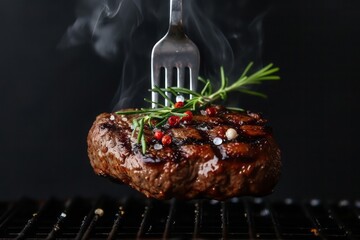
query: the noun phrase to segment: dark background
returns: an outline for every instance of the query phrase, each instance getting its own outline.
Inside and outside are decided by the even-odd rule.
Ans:
[[[96,55],[89,44],[61,50],[56,47],[75,18],[75,1],[55,0],[51,1],[39,0],[22,1],[4,0],[0,3],[0,122],[0,199],[8,199],[29,196],[41,198],[52,196],[66,197],[75,195],[96,196],[103,193],[119,196],[125,192],[135,193],[124,186],[119,186],[95,175],[88,162],[86,150],[86,135],[96,115],[104,111],[111,111],[113,98],[123,71],[116,61],[107,61]],[[319,0],[283,1],[250,1],[262,7],[265,2],[268,12],[264,19],[263,63],[273,62],[281,68],[282,81],[260,87],[269,96],[269,100],[249,99],[245,107],[264,112],[272,125],[282,151],[283,161],[282,177],[273,197],[288,197],[357,198],[360,193],[360,159],[358,155],[359,145],[360,60],[360,0]],[[233,8],[232,14],[223,12],[223,18],[237,18],[237,9]],[[212,0],[205,3],[222,5],[221,1]]]

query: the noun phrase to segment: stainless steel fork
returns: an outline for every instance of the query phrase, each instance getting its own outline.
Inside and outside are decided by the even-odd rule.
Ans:
[[[183,5],[182,0],[170,0],[170,22],[167,34],[155,44],[152,51],[151,62],[151,85],[153,89],[156,86],[160,86],[160,76],[161,68],[165,68],[165,88],[168,87],[174,86],[173,79],[173,70],[176,69],[176,86],[180,87],[184,87],[185,83],[185,68],[189,69],[189,85],[191,90],[196,90],[198,74],[199,74],[200,55],[197,47],[186,35],[184,31],[182,19],[182,13]],[[152,101],[158,103],[158,93],[152,92]],[[165,99],[165,105],[169,107],[169,101]],[[151,107],[155,108],[157,106],[154,102]],[[170,97],[170,92],[166,95]]]

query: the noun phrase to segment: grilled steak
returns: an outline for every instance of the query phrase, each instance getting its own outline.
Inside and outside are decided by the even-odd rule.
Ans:
[[[88,135],[88,153],[92,167],[98,175],[109,177],[129,185],[149,197],[160,199],[168,199],[174,197],[184,199],[188,199],[205,197],[220,200],[236,196],[250,195],[259,196],[271,193],[280,176],[280,151],[274,140],[270,127],[266,126],[266,120],[254,113],[233,111],[217,106],[217,112],[215,116],[210,116],[203,113],[194,113],[192,121],[183,123],[174,128],[166,124],[160,129],[165,133],[171,136],[173,142],[169,145],[162,145],[161,141],[155,140],[153,130],[146,126],[144,132],[147,145],[146,154],[142,153],[136,134],[132,136],[132,119],[138,115],[118,115],[110,113],[99,114]]]

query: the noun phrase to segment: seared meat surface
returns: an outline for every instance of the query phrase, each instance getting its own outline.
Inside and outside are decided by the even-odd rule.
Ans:
[[[259,196],[271,193],[279,178],[280,172],[280,151],[274,140],[270,127],[266,126],[266,120],[254,113],[230,111],[218,106],[216,116],[209,116],[204,113],[194,113],[192,121],[183,123],[174,128],[166,124],[160,130],[172,137],[172,144],[163,146],[161,142],[155,139],[153,130],[146,125],[144,132],[147,145],[146,154],[142,153],[140,145],[136,143],[137,135],[132,136],[132,119],[138,115],[119,115],[112,113],[105,113],[98,115],[88,135],[88,153],[92,167],[98,175],[109,177],[129,185],[149,197],[160,199],[178,198],[185,199],[199,198],[203,197],[221,200],[236,196],[251,195]],[[237,131],[234,139],[228,138],[226,132],[231,128]]]

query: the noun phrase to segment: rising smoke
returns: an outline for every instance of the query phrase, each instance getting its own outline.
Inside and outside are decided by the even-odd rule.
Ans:
[[[115,109],[143,106],[142,97],[149,97],[150,79],[150,58],[152,47],[166,32],[168,26],[169,6],[168,0],[81,0],[78,5],[75,22],[68,29],[59,45],[63,48],[71,47],[83,44],[90,44],[98,55],[108,60],[121,59],[122,76],[119,80],[119,87],[115,95],[113,105]],[[201,64],[200,75],[213,79],[218,79],[219,66],[223,66],[230,77],[230,81],[241,73],[241,71],[250,60],[261,66],[262,32],[262,22],[267,5],[264,1],[234,0],[221,1],[217,0],[184,0],[184,23],[187,34],[199,48],[201,56]]]

